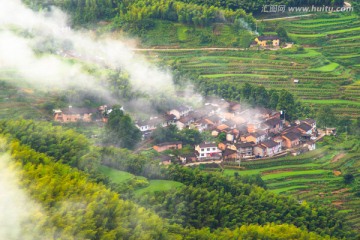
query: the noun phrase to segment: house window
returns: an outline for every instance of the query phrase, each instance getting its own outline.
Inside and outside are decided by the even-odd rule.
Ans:
[[[215,150],[215,148],[212,149]]]
[[[206,149],[201,149],[201,153],[202,152]]]
[[[207,148],[207,151],[210,151],[210,148]]]
[[[204,157],[204,154],[202,152],[201,157]]]

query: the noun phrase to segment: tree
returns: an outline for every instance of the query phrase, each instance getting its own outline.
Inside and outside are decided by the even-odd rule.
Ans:
[[[292,120],[296,118],[296,114],[297,110],[294,98],[292,94],[285,90],[281,90],[278,101],[277,108],[279,110],[285,111],[286,117],[286,119],[291,121]]]
[[[355,179],[353,174],[349,173],[348,173],[343,176],[344,180],[344,183],[347,184],[351,184]]]
[[[226,141],[226,133],[222,132],[218,135],[217,139],[221,142]]]
[[[269,107],[273,109],[277,109],[276,108],[278,104],[279,96],[277,92],[273,90],[272,89],[269,93],[270,97]]]
[[[181,139],[183,143],[184,144],[188,144],[192,145],[199,144],[201,141],[202,143],[202,137],[199,131],[194,129],[183,129],[180,133]]]
[[[333,126],[335,125],[337,121],[335,116],[332,110],[329,106],[323,106],[318,110],[317,117],[317,121],[319,126],[324,127],[328,127]]]
[[[283,41],[288,41],[289,37],[288,37],[286,29],[283,27],[279,27],[277,28],[276,29],[276,33],[277,33],[279,38]]]
[[[136,145],[141,139],[141,133],[139,129],[135,126],[132,120],[129,115],[123,113],[118,106],[113,108],[113,111],[109,115],[108,122],[106,125],[106,130],[105,143],[116,145],[116,146],[131,149],[133,149]]]
[[[154,140],[155,143],[159,143],[175,141],[179,141],[180,139],[176,125],[171,125],[167,127],[158,127],[152,132],[151,136]]]
[[[353,0],[351,3],[355,13],[359,15],[360,15],[360,0]]]

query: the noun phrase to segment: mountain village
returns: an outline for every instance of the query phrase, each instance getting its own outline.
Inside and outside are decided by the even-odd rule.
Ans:
[[[159,127],[167,127],[174,124],[180,130],[185,128],[196,129],[200,132],[208,131],[215,140],[221,134],[226,137],[225,141],[217,142],[206,142],[193,146],[193,152],[188,154],[181,154],[177,156],[162,154],[159,158],[164,165],[169,164],[175,160],[182,164],[189,164],[219,161],[241,161],[280,157],[289,154],[296,155],[316,149],[316,141],[320,139],[325,135],[332,135],[336,133],[334,129],[328,129],[325,131],[318,131],[315,120],[311,119],[297,120],[292,122],[286,121],[286,111],[278,111],[265,108],[257,108],[245,107],[238,103],[210,97],[206,99],[202,107],[194,109],[189,106],[182,105],[172,109],[161,115],[153,116],[146,120],[136,120],[135,123],[137,128],[141,131],[144,141],[149,140],[153,131]],[[98,121],[107,122],[107,116],[112,110],[110,107],[102,106],[97,109],[74,108],[70,106],[68,109],[61,109],[54,110],[54,120],[62,123],[84,121],[85,122]],[[183,149],[183,143],[179,141],[174,142],[165,142],[154,145],[153,149],[160,153],[170,150]]]

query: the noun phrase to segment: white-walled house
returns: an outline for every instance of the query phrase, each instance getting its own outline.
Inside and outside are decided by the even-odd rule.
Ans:
[[[216,143],[203,143],[195,146],[195,150],[199,153],[199,156],[198,157],[200,161],[203,160],[220,159],[221,157],[221,152],[222,152],[218,147]]]

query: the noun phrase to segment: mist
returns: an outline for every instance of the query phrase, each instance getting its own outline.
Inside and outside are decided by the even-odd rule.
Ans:
[[[84,71],[81,64],[68,61],[69,58],[88,63],[94,64],[100,67],[123,71],[127,72],[131,84],[134,89],[143,92],[149,96],[159,94],[174,96],[175,89],[171,75],[169,71],[159,69],[147,62],[145,58],[131,50],[124,42],[107,38],[97,38],[89,31],[71,29],[68,24],[68,16],[58,9],[54,8],[49,12],[35,12],[28,8],[18,0],[0,0],[0,68],[12,69],[35,88],[51,90],[76,89],[86,90],[95,94],[100,95],[106,99],[110,99],[110,92],[105,85],[100,83],[102,79],[98,79]]]
[[[47,239],[52,239],[47,237],[45,233],[41,232],[38,228],[40,224],[42,214],[39,206],[28,197],[24,190],[20,188],[17,172],[10,160],[10,156],[8,154],[0,153],[0,212],[1,210],[0,219],[0,239],[13,240],[24,240]]]

